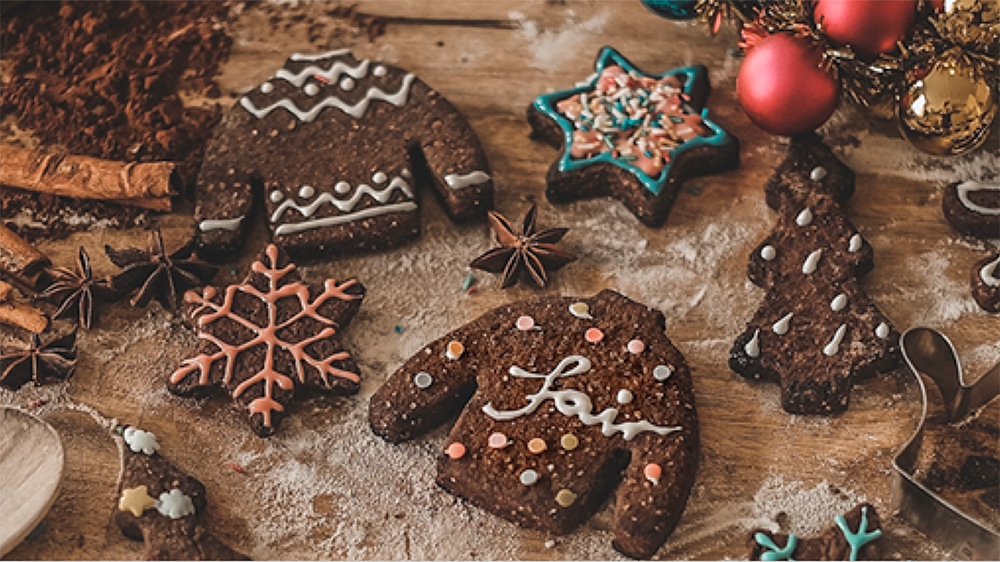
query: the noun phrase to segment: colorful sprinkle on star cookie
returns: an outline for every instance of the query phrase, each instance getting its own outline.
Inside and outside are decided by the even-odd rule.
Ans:
[[[738,141],[710,119],[704,106],[709,90],[707,69],[700,65],[673,69],[661,74],[648,74],[639,69],[612,48],[604,46],[596,59],[594,77],[573,88],[539,96],[528,109],[528,120],[535,137],[561,148],[562,152],[547,174],[547,198],[554,203],[605,195],[615,195],[646,225],[659,227],[666,219],[682,180],[711,171],[722,171],[736,167],[739,161]]]

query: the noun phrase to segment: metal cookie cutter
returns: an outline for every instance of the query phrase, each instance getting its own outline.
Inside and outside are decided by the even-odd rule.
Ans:
[[[940,390],[949,422],[959,421],[984,405],[1000,394],[1000,364],[996,365],[971,385],[966,384],[957,355],[951,342],[940,332],[927,328],[913,328],[904,333],[900,341],[904,359],[916,377],[922,397],[922,414],[915,433],[894,459],[893,496],[893,508],[914,526],[947,550],[963,557],[985,560],[997,560],[1000,556],[1000,535],[979,521],[970,517],[914,479],[913,472],[922,443],[928,407],[927,390],[920,374],[924,374],[934,381]]]

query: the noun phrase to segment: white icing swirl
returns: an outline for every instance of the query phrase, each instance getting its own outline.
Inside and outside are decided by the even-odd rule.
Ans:
[[[830,342],[824,347],[823,352],[825,356],[832,356],[838,353],[839,349],[847,330],[846,324],[841,324],[834,335]]]
[[[551,387],[556,379],[582,374],[590,371],[592,364],[588,358],[577,355],[572,355],[563,359],[552,372],[546,375],[529,372],[515,366],[509,369],[510,375],[518,378],[543,379],[542,387],[538,392],[527,396],[528,404],[520,409],[507,411],[499,411],[494,408],[491,401],[481,408],[487,416],[499,421],[509,421],[533,413],[545,400],[552,400],[558,412],[566,416],[578,418],[586,426],[601,424],[602,434],[609,437],[621,432],[626,442],[642,432],[653,432],[663,436],[681,430],[681,426],[659,426],[644,420],[633,422],[613,423],[619,412],[617,408],[607,408],[595,416],[592,412],[592,401],[586,393],[573,389],[553,391]]]

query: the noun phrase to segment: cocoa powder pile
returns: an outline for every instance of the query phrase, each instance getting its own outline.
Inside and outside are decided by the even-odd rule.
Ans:
[[[230,12],[230,2],[104,2],[6,2],[0,15],[0,49],[5,82],[0,95],[0,111],[18,127],[31,133],[41,144],[55,145],[77,154],[123,161],[176,161],[181,179],[189,186],[194,181],[211,128],[221,116],[221,107],[184,107],[179,91],[213,99],[220,94],[214,79],[232,44],[223,27]],[[143,222],[146,212],[109,203],[73,200],[31,193],[5,187],[0,194],[0,218],[9,219],[23,212],[30,216],[31,229],[22,224],[11,224],[29,239],[44,236],[59,237],[71,231],[86,228],[98,220],[104,225],[127,226]],[[5,143],[12,135],[9,125],[3,133]]]

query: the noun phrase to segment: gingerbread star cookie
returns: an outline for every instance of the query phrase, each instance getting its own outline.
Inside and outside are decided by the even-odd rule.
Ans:
[[[655,553],[677,525],[693,483],[698,461],[698,425],[689,370],[683,357],[666,336],[664,315],[608,289],[589,299],[550,297],[503,306],[425,346],[396,371],[371,398],[369,420],[374,432],[393,443],[417,437],[462,411],[438,459],[437,483],[446,490],[497,515],[527,527],[564,535],[591,516],[616,486],[613,547],[627,555],[644,559]]]
[[[242,245],[255,204],[253,191],[263,191],[264,214],[274,242],[296,256],[326,255],[332,252],[364,251],[397,246],[419,235],[418,183],[428,183],[453,221],[483,220],[494,199],[490,168],[475,133],[452,104],[409,71],[388,64],[355,58],[349,51],[341,50],[316,55],[292,54],[274,76],[244,95],[224,116],[208,146],[197,181],[195,214],[199,257],[225,260]]]
[[[155,434],[130,426],[124,428],[123,468],[118,505],[114,520],[125,536],[145,542],[144,558],[148,560],[247,560],[246,556],[229,548],[206,529],[200,517],[207,507],[206,489],[200,481],[184,473],[158,453],[160,446]]]
[[[195,356],[186,360],[169,378],[168,390],[183,397],[222,391],[247,409],[253,430],[261,437],[272,435],[293,399],[305,390],[315,390],[332,394],[354,394],[361,387],[358,366],[340,343],[339,333],[351,320],[361,305],[366,289],[355,279],[340,283],[328,278],[321,287],[301,283],[295,266],[277,246],[269,245],[259,260],[254,262],[245,282],[220,289],[209,286],[199,292],[187,291],[184,301],[197,325],[200,342]]]
[[[611,47],[604,47],[598,55],[593,76],[573,88],[539,96],[528,109],[527,116],[534,137],[560,148],[561,154],[546,174],[547,198],[555,203],[609,195],[618,198],[647,226],[660,226],[666,220],[682,182],[691,177],[735,168],[739,162],[739,149],[737,139],[709,119],[705,104],[710,89],[705,66],[700,65],[678,68],[659,74],[648,74],[638,69]]]

